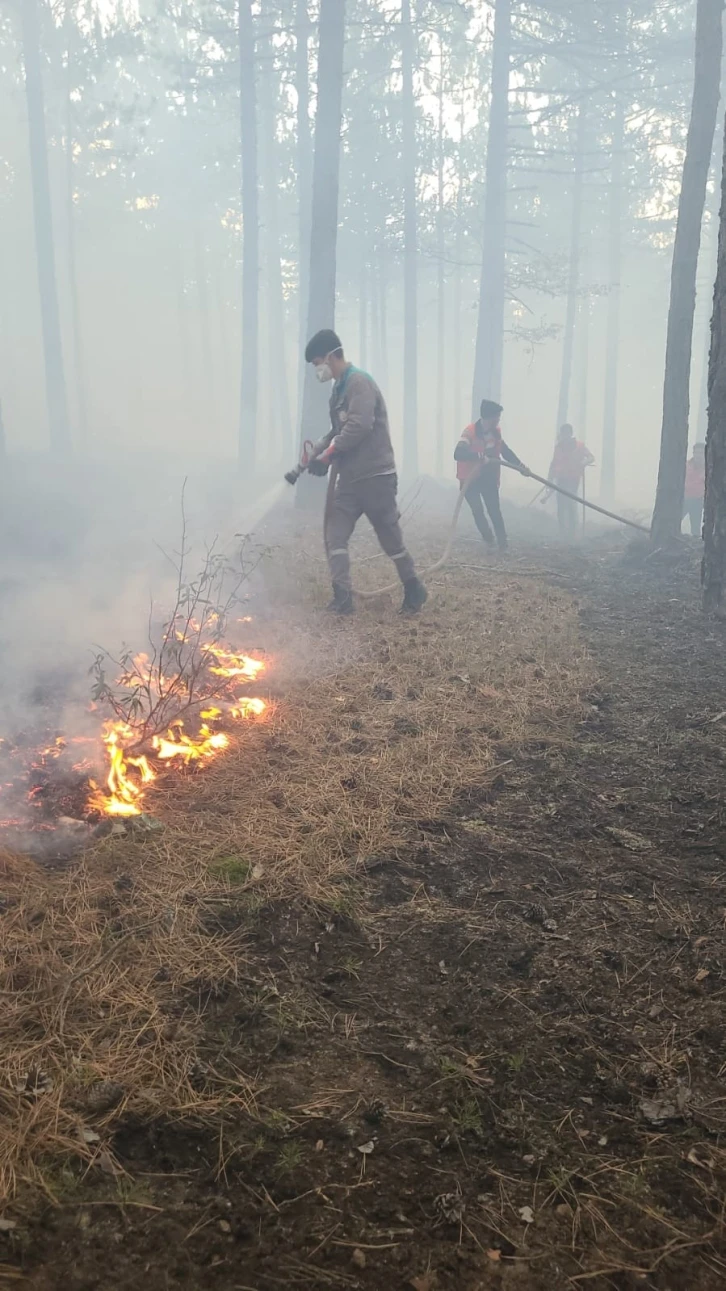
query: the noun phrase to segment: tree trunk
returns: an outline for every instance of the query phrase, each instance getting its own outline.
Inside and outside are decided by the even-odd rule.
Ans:
[[[243,233],[242,261],[241,364],[239,442],[239,463],[248,479],[254,475],[256,464],[258,395],[259,299],[259,231],[255,65],[255,39],[250,0],[239,0],[238,20],[240,91],[240,126],[242,177],[241,198]]]
[[[707,428],[708,398],[708,377],[710,342],[710,327],[713,302],[714,286],[717,270],[719,222],[719,185],[715,184],[709,211],[709,234],[705,250],[702,242],[699,263],[705,282],[703,311],[705,326],[704,330],[705,338],[702,347],[702,363],[699,384],[699,396],[695,440],[705,442]],[[714,168],[717,176],[724,145],[724,135],[723,126],[717,123],[712,152],[712,160],[709,172]]]
[[[579,332],[579,390],[577,420],[577,436],[585,441],[587,433],[588,401],[590,321],[591,308],[589,300],[586,296],[581,305]]]
[[[71,449],[58,300],[48,164],[44,101],[41,67],[39,18],[37,0],[21,0],[22,32],[29,134],[29,144],[36,250],[44,356],[46,394],[51,452],[58,455],[67,455]]]
[[[368,364],[368,297],[369,271],[367,261],[367,243],[365,234],[361,237],[360,254],[359,305],[359,346],[358,361],[362,369],[366,371]]]
[[[574,167],[566,312],[556,430],[568,420],[575,328],[577,313],[580,265],[584,162],[587,122],[586,101],[579,104],[575,134]]]
[[[218,425],[214,352],[211,331],[211,323],[205,249],[199,219],[193,225],[194,272],[196,281],[200,336],[200,352],[203,370],[201,386],[204,411],[204,422],[216,437]]]
[[[279,188],[276,133],[277,113],[275,58],[275,46],[270,40],[269,49],[270,66],[261,80],[260,103],[261,107],[264,169],[263,190],[265,198],[265,260],[267,280],[267,320],[268,324],[269,376],[274,413],[279,428],[283,457],[294,456],[297,439],[292,420],[288,382],[285,305],[283,281],[278,192]]]
[[[379,325],[381,362],[378,370],[382,387],[386,389],[388,385],[389,370],[388,365],[388,287],[387,264],[384,250],[382,248],[379,259],[379,273],[378,277],[379,301]]]
[[[296,115],[296,160],[298,203],[298,352],[296,369],[298,373],[297,390],[297,427],[301,425],[305,373],[304,352],[307,340],[308,312],[308,291],[310,260],[312,181],[312,146],[310,122],[309,51],[310,24],[308,12],[308,0],[297,0],[295,19],[296,44],[295,67]]]
[[[76,30],[71,4],[67,4],[65,17],[66,39],[66,146],[65,150],[66,170],[68,278],[69,283],[73,342],[75,390],[76,394],[78,445],[85,450],[88,442],[88,421],[85,376],[84,351],[81,323],[78,284],[76,244],[76,222],[74,197],[73,106],[71,95],[73,87],[72,73],[73,67],[73,41]]]
[[[653,541],[659,545],[675,539],[681,531],[687,453],[692,342],[696,295],[696,276],[706,192],[720,92],[723,0],[697,0],[694,94],[686,148],[673,254],[667,335],[659,474],[652,528]]]
[[[624,92],[619,88],[614,91],[609,213],[609,290],[607,312],[602,457],[600,486],[602,501],[612,501],[615,494],[617,413],[619,362],[621,284],[623,183],[624,177],[625,119]],[[622,56],[625,45],[625,8],[620,0],[612,15],[616,55]]]
[[[704,519],[704,553],[702,565],[703,604],[706,614],[721,609],[726,581],[726,135],[725,131],[722,170],[718,259],[712,323],[708,389],[708,426],[706,444],[706,477]]]
[[[459,122],[457,190],[456,211],[454,296],[453,305],[453,424],[454,438],[458,437],[463,426],[462,401],[462,381],[461,360],[462,336],[463,236],[463,199],[465,167],[464,162],[465,104],[462,97]]]
[[[418,475],[418,349],[417,342],[418,308],[417,297],[418,275],[416,166],[416,127],[413,79],[414,57],[414,37],[411,8],[411,0],[401,0],[402,97],[402,153],[404,213],[403,218],[404,250],[403,425],[403,455],[402,470],[410,479]]]
[[[445,419],[445,399],[444,395],[446,338],[446,326],[445,272],[444,185],[444,54],[443,38],[439,34],[439,70],[437,138],[437,201],[436,224],[437,268],[437,374],[436,397],[436,475],[443,479],[445,447],[448,437]]]
[[[319,20],[318,87],[314,142],[307,331],[308,338],[323,327],[333,327],[335,318],[336,263],[341,116],[345,27],[345,0],[321,0]],[[302,420],[302,439],[318,439],[323,432],[327,418],[327,392],[313,377],[309,367],[305,374]],[[305,474],[297,486],[297,497],[301,503],[320,494],[320,481]]]
[[[472,398],[473,416],[478,417],[480,401],[484,398],[498,400],[501,396],[505,299],[505,280],[509,94],[511,43],[511,0],[495,0],[492,64],[492,80],[486,162],[482,262]]]

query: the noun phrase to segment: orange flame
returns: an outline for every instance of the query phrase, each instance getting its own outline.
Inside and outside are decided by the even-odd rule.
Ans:
[[[140,802],[144,786],[155,779],[155,774],[144,755],[134,756],[125,754],[120,738],[133,739],[132,729],[123,723],[109,723],[104,730],[103,737],[110,765],[106,782],[108,795],[93,781],[89,781],[93,792],[89,806],[108,815],[129,816],[141,814]],[[132,778],[128,773],[131,766],[139,775]]]

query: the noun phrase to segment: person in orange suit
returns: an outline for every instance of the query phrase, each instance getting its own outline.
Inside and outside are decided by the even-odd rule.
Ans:
[[[688,516],[692,536],[700,538],[702,534],[703,509],[705,489],[705,445],[702,441],[694,445],[692,456],[687,462],[686,471],[684,499],[684,517]]]
[[[575,438],[572,426],[567,422],[560,429],[548,475],[549,480],[553,483],[573,494],[579,494],[585,469],[596,460],[584,444]],[[560,534],[569,540],[576,535],[578,514],[578,503],[560,493],[556,493],[557,511]]]

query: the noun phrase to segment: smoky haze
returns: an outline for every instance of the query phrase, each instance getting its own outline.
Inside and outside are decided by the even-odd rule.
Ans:
[[[563,410],[597,458],[590,490],[649,508],[656,478],[670,262],[691,92],[695,6],[691,3],[536,3],[517,6],[426,0],[347,0],[345,23],[337,242],[321,251],[336,268],[336,324],[354,361],[372,370],[388,399],[397,454],[403,456],[406,386],[412,381],[411,344],[405,349],[404,266],[415,265],[417,469],[452,477],[451,449],[471,410],[482,265],[499,237],[504,264],[502,398],[505,436],[537,471],[546,472],[558,417]],[[315,3],[187,4],[180,9],[148,4],[49,7],[39,0],[0,13],[0,389],[8,455],[28,460],[47,453],[54,431],[45,380],[41,301],[57,300],[59,334],[44,337],[63,369],[70,440],[76,462],[127,473],[132,498],[139,480],[169,457],[239,466],[238,498],[255,479],[268,483],[297,457],[301,345],[306,330],[310,213],[321,7]],[[710,177],[700,262],[692,376],[691,439],[704,437],[703,378],[715,254],[715,186]],[[495,40],[509,77],[500,178],[492,161]],[[243,258],[254,254],[247,279],[248,387],[239,413]],[[487,197],[503,179],[506,208],[501,229],[487,216]],[[604,434],[614,445],[615,479],[599,479]],[[412,52],[412,85],[401,77],[406,40]],[[244,163],[247,168],[247,241],[242,214]],[[607,426],[607,383],[615,392],[615,415]],[[415,179],[413,211],[401,178],[408,173]],[[563,361],[568,344],[573,358],[563,398]],[[41,148],[47,165],[50,202],[44,205]],[[409,110],[416,124],[411,138],[403,127]]]

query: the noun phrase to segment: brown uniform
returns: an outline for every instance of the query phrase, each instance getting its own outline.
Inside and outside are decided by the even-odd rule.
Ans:
[[[334,386],[330,402],[331,432],[316,449],[333,444],[339,480],[330,507],[325,537],[329,565],[333,584],[349,592],[351,585],[348,544],[358,520],[364,514],[374,529],[383,551],[394,561],[400,579],[404,583],[415,576],[414,563],[404,544],[397,505],[397,475],[386,406],[381,392],[371,377],[350,365]]]

